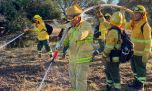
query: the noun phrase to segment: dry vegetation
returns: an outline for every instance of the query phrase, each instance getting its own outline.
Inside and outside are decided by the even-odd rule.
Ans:
[[[49,65],[50,61],[47,60],[47,55],[44,50],[44,54],[42,59],[38,59],[37,57],[36,46],[32,46],[34,47],[20,48],[16,48],[1,50],[0,55],[0,81],[1,79],[0,86],[0,91],[36,91],[37,88],[44,75],[45,71]],[[52,66],[47,78],[43,86],[43,90],[41,91],[72,91],[69,79],[68,72],[68,62],[65,60],[59,60],[60,56]],[[97,61],[90,64],[90,70],[88,80],[88,91],[97,91],[101,90],[102,91],[105,87],[105,79],[104,68],[103,64],[100,60],[100,55],[96,57]],[[129,63],[125,64],[122,64],[120,68],[121,70],[121,75],[123,91],[135,91],[128,88],[127,88],[126,84],[132,80],[133,78],[131,69]],[[147,70],[148,68],[147,80],[145,88],[145,91],[152,91],[152,64],[148,64]],[[55,42],[50,43],[52,47],[55,45]]]

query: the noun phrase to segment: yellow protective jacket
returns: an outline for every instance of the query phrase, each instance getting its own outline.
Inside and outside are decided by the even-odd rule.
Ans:
[[[49,36],[47,32],[46,31],[46,27],[42,19],[37,20],[39,21],[39,24],[34,23],[33,26],[34,27],[32,31],[37,33],[38,40],[48,40],[49,38]]]
[[[131,31],[131,39],[134,44],[134,55],[141,56],[148,56],[150,55],[151,47],[151,42],[152,44],[151,39],[151,28],[149,24],[148,23],[146,18],[142,19],[140,21],[136,22],[132,23],[134,22],[131,22],[127,24],[127,29],[128,27]],[[145,23],[144,27],[143,28],[143,32],[142,32],[141,28],[144,23]]]
[[[99,39],[103,40],[104,42],[106,37],[107,32],[110,27],[110,23],[108,22],[103,18],[101,19],[100,20],[99,31],[101,32],[101,36],[100,34]]]
[[[89,23],[85,21],[81,21],[79,25],[70,29],[67,35],[64,40],[64,46],[69,46],[69,52],[68,50],[69,56],[69,62],[75,62],[79,64],[89,62],[92,60],[93,44],[93,32],[90,30],[92,29],[90,24]]]
[[[114,48],[118,49],[118,51],[121,47],[121,43],[122,43],[120,38],[122,37],[118,37],[118,31],[114,29],[113,29],[111,30],[107,33],[107,36],[105,41],[106,45],[105,43],[105,48],[103,52],[103,56],[105,57],[109,57],[109,55]],[[112,60],[114,62],[118,62],[119,61],[119,57],[113,57]],[[119,36],[120,36],[120,35],[119,34]]]

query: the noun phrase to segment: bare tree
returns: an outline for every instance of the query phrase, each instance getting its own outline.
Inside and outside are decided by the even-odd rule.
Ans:
[[[75,4],[79,4],[82,8],[85,8],[96,4],[103,3],[105,3],[101,0],[54,0],[54,2],[56,2],[64,15],[65,17],[66,15],[66,8]]]

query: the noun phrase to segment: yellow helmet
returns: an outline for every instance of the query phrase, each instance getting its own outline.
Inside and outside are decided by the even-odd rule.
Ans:
[[[67,16],[73,16],[81,14],[83,11],[79,5],[77,4],[72,6],[68,8],[67,7],[66,14],[67,12]]]
[[[123,21],[123,16],[121,12],[116,12],[111,16],[110,23],[116,26],[121,26]]]
[[[42,17],[40,15],[36,15],[34,16],[32,21],[35,23],[37,20],[39,23],[43,22]]]
[[[32,18],[37,19],[41,19],[43,18],[39,15],[36,15]]]
[[[144,6],[142,5],[137,5],[134,9],[133,11],[135,12],[144,13],[146,12],[146,10]]]

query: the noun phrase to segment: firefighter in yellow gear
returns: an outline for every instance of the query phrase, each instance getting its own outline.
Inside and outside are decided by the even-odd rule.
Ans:
[[[134,74],[134,78],[135,78],[132,84],[129,84],[129,87],[132,87],[136,89],[143,89],[144,85],[144,83],[146,80],[146,64],[148,60],[149,54],[150,56],[151,46],[151,28],[148,22],[147,17],[147,13],[145,7],[141,5],[137,5],[134,9],[134,13],[133,18],[131,22],[127,24],[127,28],[128,28],[132,31],[131,35],[131,39],[134,44],[134,55],[131,61],[131,64],[132,70]]]
[[[106,36],[109,28],[110,28],[110,23],[109,23],[111,15],[108,13],[107,13],[103,16],[101,12],[96,14],[98,15],[97,16],[99,20],[99,31],[101,34],[97,40],[98,40],[100,47],[96,50],[94,51],[93,55],[96,55],[100,53],[104,50],[105,42],[104,44]]]
[[[49,56],[52,57],[52,51],[49,46],[49,36],[47,32],[45,31],[47,31],[44,21],[43,21],[41,16],[40,15],[36,15],[33,17],[33,21],[32,28],[31,29],[27,29],[23,30],[26,32],[27,31],[32,31],[37,33],[38,43],[37,47],[38,53],[38,57],[41,58],[41,55],[43,46],[45,46],[46,51],[49,52]]]
[[[113,57],[111,61],[110,58],[109,54],[111,53],[111,51],[115,49],[120,50],[121,48],[121,38],[118,36],[120,36],[117,30],[112,28],[112,27],[116,27],[120,29],[121,26],[123,21],[122,13],[118,12],[115,12],[111,17],[110,22],[111,26],[111,30],[108,31],[105,42],[105,47],[102,53],[102,57],[104,60],[105,61],[106,61],[105,69],[106,77],[107,86],[106,91],[120,91],[121,87],[120,80],[119,65],[120,64],[119,59],[119,57]]]
[[[87,91],[87,77],[89,68],[89,64],[92,59],[92,54],[93,48],[92,43],[93,45],[93,32],[90,30],[92,29],[90,24],[82,19],[79,15],[83,12],[79,5],[74,5],[68,8],[67,7],[66,13],[67,11],[67,16],[72,18],[73,20],[70,22],[75,23],[75,20],[75,19],[79,17],[80,18],[80,22],[78,22],[75,24],[71,24],[74,25],[69,31],[64,40],[64,46],[69,46],[68,52],[69,56],[69,75],[72,85],[74,91]]]

